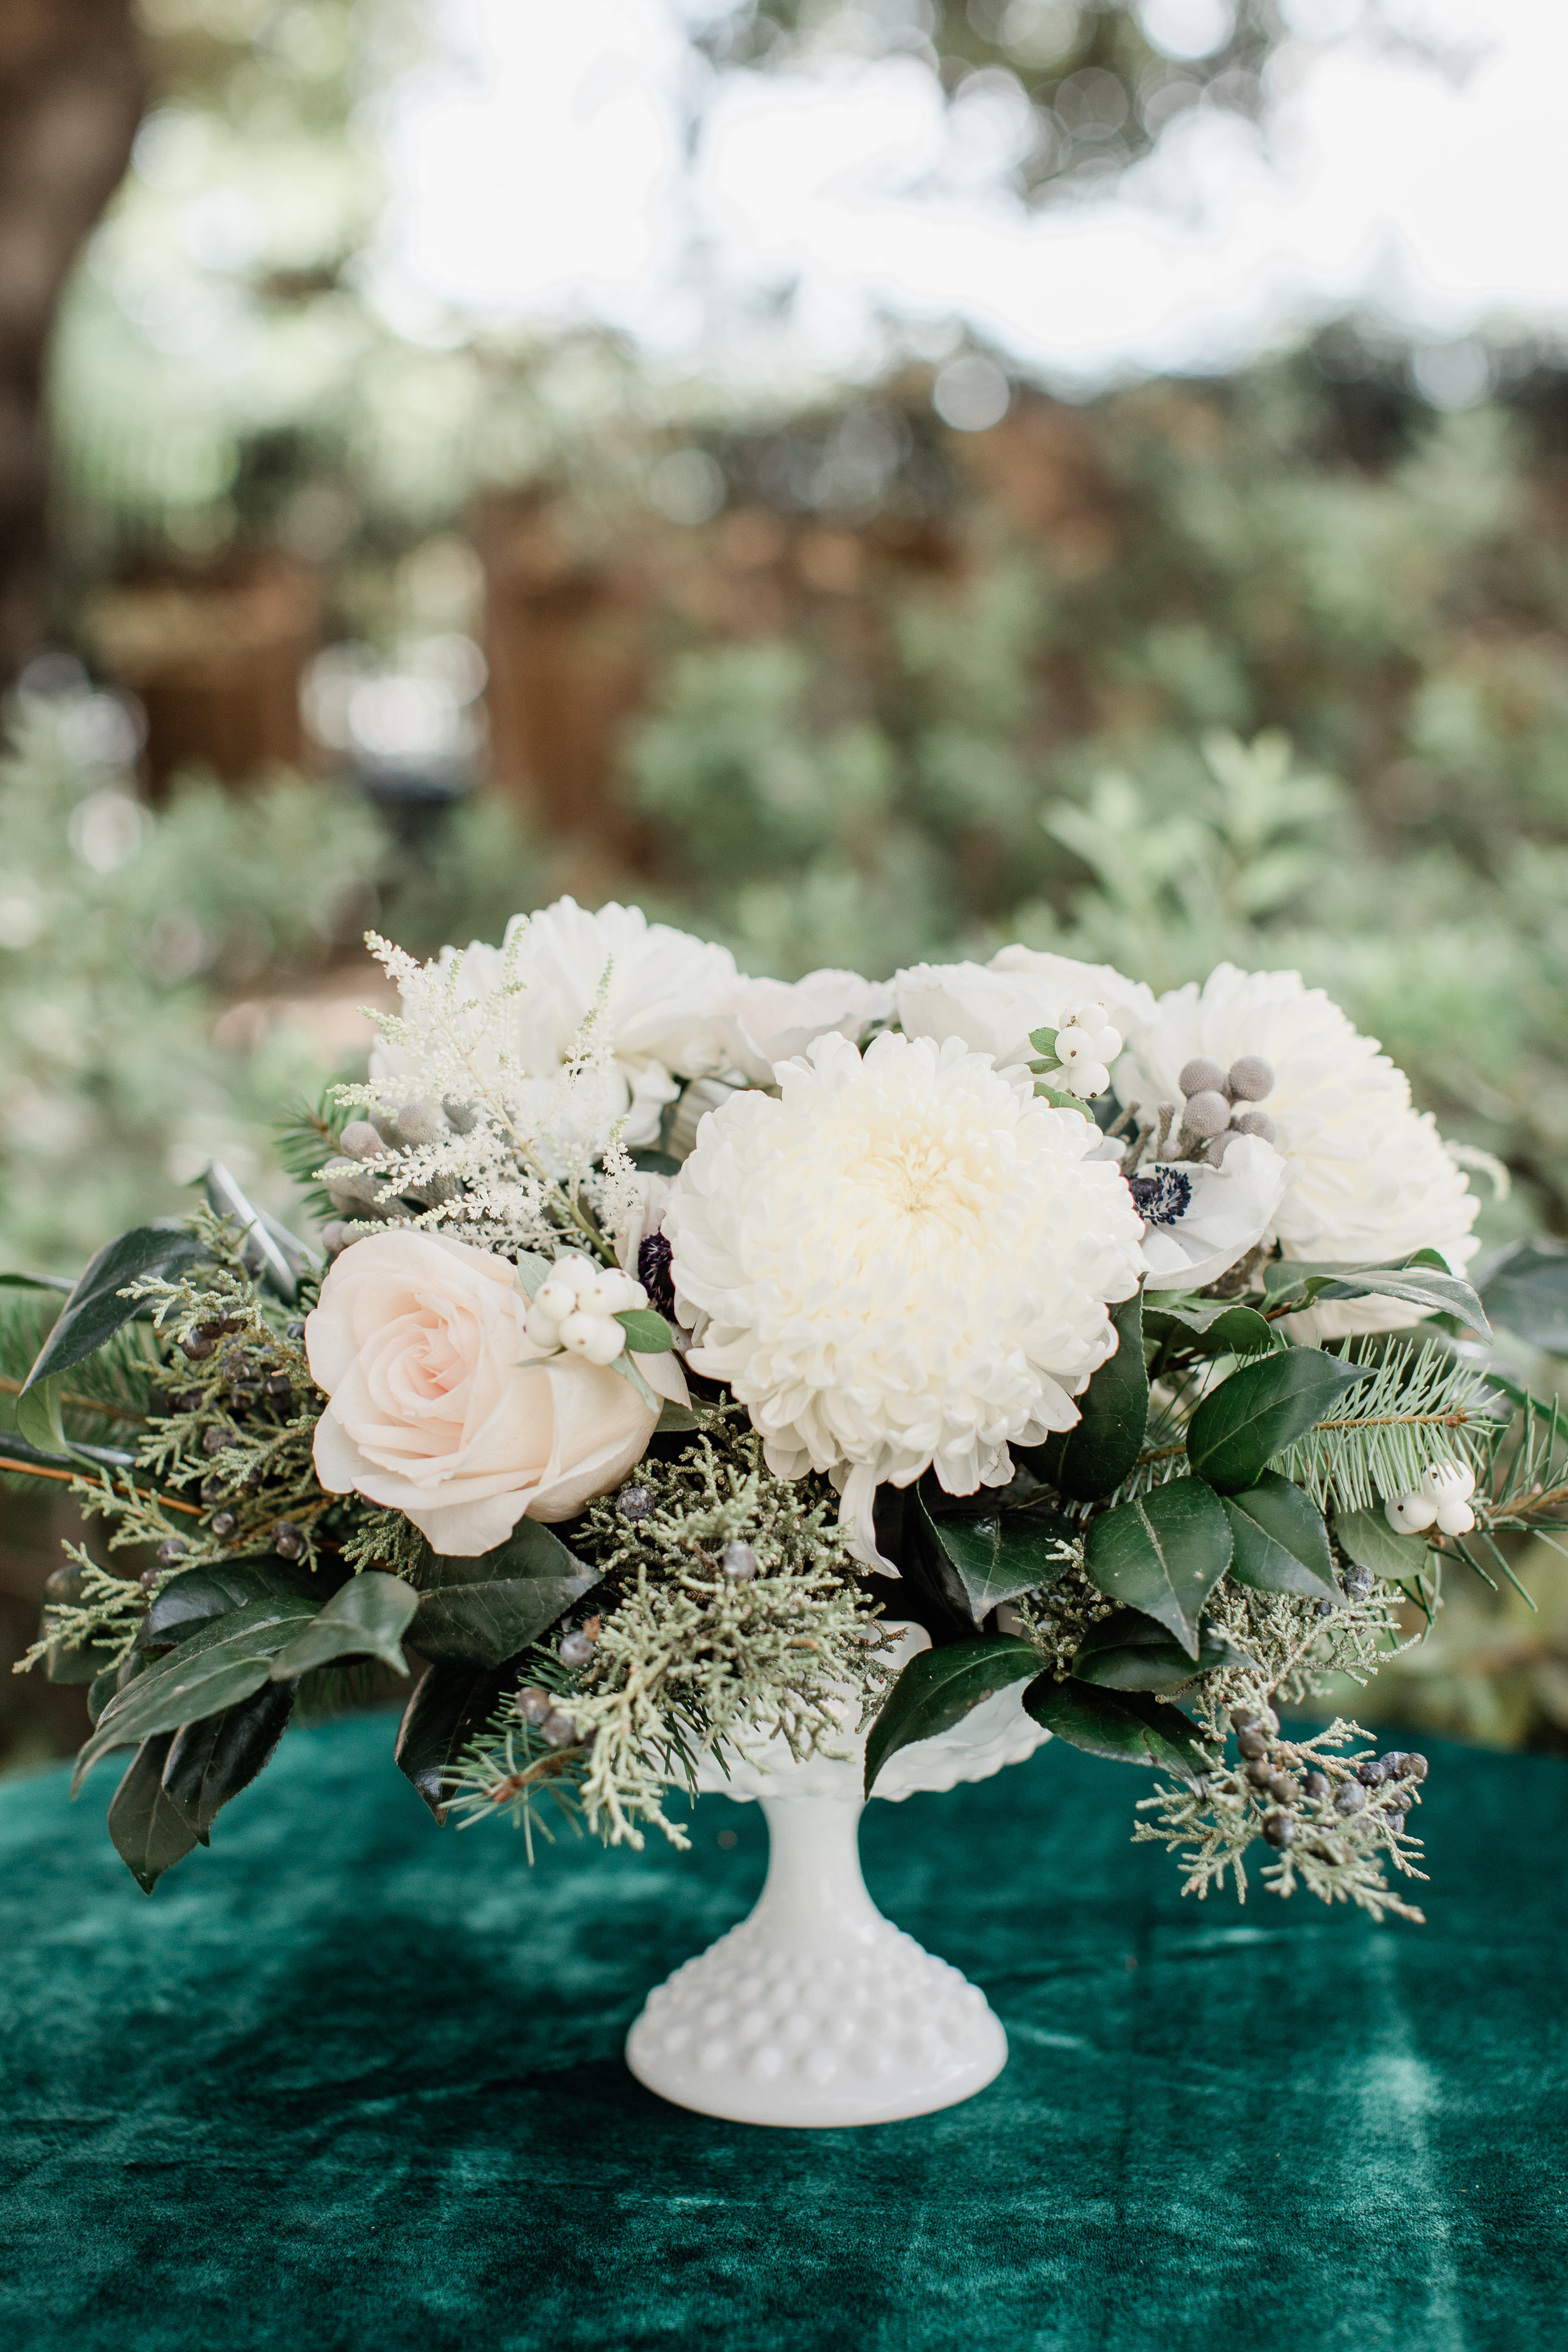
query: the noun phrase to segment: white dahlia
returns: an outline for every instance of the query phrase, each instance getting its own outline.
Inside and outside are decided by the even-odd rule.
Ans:
[[[1156,1015],[1152,992],[1106,965],[1093,965],[1058,955],[1012,946],[1002,949],[989,964],[919,965],[899,971],[894,982],[900,1022],[906,1034],[942,1041],[954,1036],[974,1050],[993,1054],[999,1066],[1026,1063],[1035,1053],[1030,1034],[1044,1027],[1062,1032],[1088,1007],[1100,1010],[1120,1041],[1131,1037]]]
[[[691,1367],[727,1383],[748,1407],[776,1475],[832,1474],[869,1558],[872,1500],[879,1481],[906,1486],[931,1465],[948,1492],[965,1494],[1010,1476],[1009,1442],[1033,1443],[1078,1421],[1074,1398],[1118,1344],[1105,1303],[1130,1297],[1140,1281],[1142,1223],[1116,1166],[1087,1158],[1099,1138],[1080,1114],[1050,1108],[955,1039],[942,1045],[886,1034],[860,1052],[837,1034],[816,1040],[805,1058],[780,1065],[781,1098],[744,1091],[705,1118],[664,1215],[679,1321],[697,1330]]]
[[[1112,1075],[1123,1104],[1183,1103],[1183,1071],[1212,1092],[1213,1076],[1190,1066],[1205,1062],[1226,1075],[1243,1061],[1261,1061],[1266,1070],[1244,1074],[1235,1111],[1286,1157],[1289,1176],[1271,1227],[1288,1258],[1353,1265],[1387,1264],[1430,1245],[1458,1272],[1479,1246],[1470,1231],[1479,1205],[1465,1176],[1445,1150],[1432,1118],[1413,1109],[1407,1078],[1321,990],[1308,990],[1298,972],[1247,973],[1227,964],[1217,967],[1201,989],[1194,982],[1160,999],[1155,1019],[1134,1037]],[[1317,1310],[1316,1336],[1403,1327],[1418,1312],[1389,1301]]]

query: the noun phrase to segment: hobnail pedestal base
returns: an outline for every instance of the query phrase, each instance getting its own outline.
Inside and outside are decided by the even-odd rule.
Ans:
[[[639,2082],[674,2104],[731,2120],[783,2126],[858,2126],[923,2114],[965,2099],[991,2082],[1007,2062],[1006,2036],[980,1990],[879,1915],[862,1883],[858,1853],[858,1801],[783,1796],[763,1800],[770,1832],[770,1864],[764,1892],[749,1917],[653,1991],[627,2037],[626,2061]]]

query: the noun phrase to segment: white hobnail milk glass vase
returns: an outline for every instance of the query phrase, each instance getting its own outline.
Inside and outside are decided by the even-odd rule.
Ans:
[[[879,1914],[863,1883],[858,1850],[865,1744],[850,1716],[834,1753],[795,1762],[782,1738],[746,1745],[700,1767],[700,1791],[763,1804],[771,1841],[764,1890],[750,1916],[651,1992],[626,2041],[627,2065],[641,2083],[674,2104],[740,2122],[811,2127],[868,2124],[920,2115],[973,2096],[1005,2065],[1007,2038],[981,1991]],[[952,1731],[899,1750],[880,1772],[872,1797],[892,1801],[985,1778],[1027,1756],[1049,1736],[1022,1710],[1022,1680],[983,1702]],[[897,1666],[930,1643],[921,1628],[901,1628]]]

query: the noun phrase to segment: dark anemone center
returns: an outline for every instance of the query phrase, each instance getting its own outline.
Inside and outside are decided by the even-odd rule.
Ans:
[[[640,1244],[637,1255],[637,1276],[647,1293],[650,1305],[669,1318],[675,1318],[675,1297],[670,1270],[672,1252],[670,1244],[663,1234],[647,1236]]]
[[[1170,1224],[1177,1221],[1191,1204],[1192,1181],[1182,1170],[1162,1165],[1147,1175],[1134,1176],[1128,1180],[1134,1204],[1146,1221],[1154,1224]]]

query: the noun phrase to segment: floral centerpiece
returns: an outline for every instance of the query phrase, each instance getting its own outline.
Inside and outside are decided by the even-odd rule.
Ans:
[[[578,1822],[611,1843],[687,1837],[670,1797],[740,1772],[852,1769],[857,1796],[986,1722],[988,1769],[1047,1735],[1151,1774],[1134,1831],[1179,1854],[1188,1890],[1245,1885],[1255,1846],[1265,1887],[1413,1918],[1424,1759],[1376,1750],[1351,1721],[1299,1733],[1285,1716],[1331,1675],[1363,1676],[1434,1613],[1451,1563],[1510,1574],[1500,1537],[1556,1519],[1555,1420],[1492,1366],[1485,1312],[1464,1274],[1477,1246],[1466,1153],[1444,1143],[1386,1056],[1299,975],[1220,970],[1162,998],[1117,971],[1009,947],[987,963],[915,967],[883,986],[839,971],[789,984],[742,978],[727,952],[613,905],[591,914],[569,899],[427,967],[372,939],[401,992],[362,1085],[338,1088],[289,1140],[322,1223],[310,1244],[258,1213],[219,1169],[200,1214],[110,1241],[72,1286],[26,1380],[5,1466],[69,1478],[130,1563],[115,1574],[77,1550],[52,1580],[34,1664],[91,1686],[79,1779],[111,1752],[123,1762],[109,1833],[149,1891],[267,1763],[296,1706],[363,1662],[419,1663],[395,1757],[439,1821]]]

